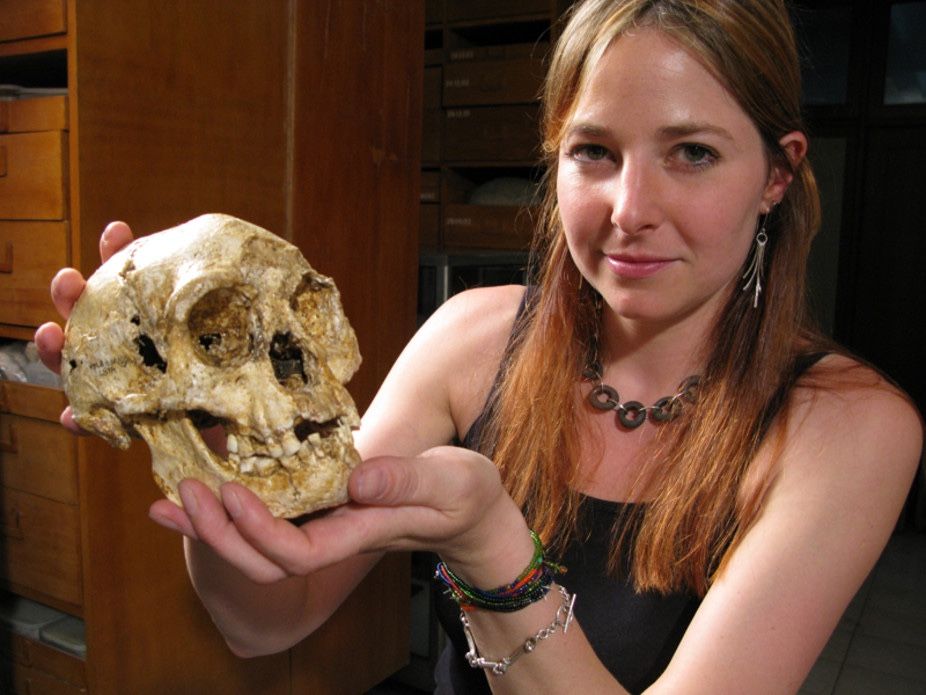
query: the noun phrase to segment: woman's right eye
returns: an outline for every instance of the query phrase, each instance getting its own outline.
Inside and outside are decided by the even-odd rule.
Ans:
[[[592,144],[581,144],[572,148],[570,152],[571,157],[580,161],[597,162],[608,158],[610,153],[606,148],[600,145]]]

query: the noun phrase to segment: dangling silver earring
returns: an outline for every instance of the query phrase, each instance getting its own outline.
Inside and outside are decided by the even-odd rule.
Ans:
[[[758,229],[756,235],[750,263],[746,271],[742,277],[747,280],[742,289],[744,291],[748,290],[754,283],[754,298],[753,307],[758,308],[759,298],[763,288],[762,282],[764,270],[764,257],[768,239],[766,231],[766,223],[771,210],[763,215],[758,225]]]

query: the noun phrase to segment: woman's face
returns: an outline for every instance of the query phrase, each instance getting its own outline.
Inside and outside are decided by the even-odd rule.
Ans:
[[[712,318],[732,289],[738,290],[742,283],[739,276],[756,231],[757,218],[781,198],[791,177],[775,169],[771,172],[758,129],[722,85],[686,50],[657,30],[645,29],[618,38],[606,51],[580,96],[560,148],[557,178],[558,202],[570,252],[581,273],[619,317],[648,321],[672,321],[698,313]]]

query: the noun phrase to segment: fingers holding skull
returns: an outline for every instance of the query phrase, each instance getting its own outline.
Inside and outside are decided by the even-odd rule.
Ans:
[[[150,516],[159,524],[208,545],[212,551],[255,583],[271,583],[289,576],[304,576],[359,555],[397,550],[430,550],[457,564],[478,562],[490,544],[487,539],[507,536],[497,532],[501,525],[510,523],[526,527],[519,511],[503,489],[493,463],[476,453],[453,447],[440,447],[415,458],[377,457],[362,463],[351,478],[350,488],[354,501],[320,514],[299,526],[272,515],[266,506],[252,491],[234,482],[222,486],[219,497],[200,481],[186,480],[180,486],[183,508],[163,499],[151,506]]]
[[[447,557],[472,557],[486,547],[485,538],[501,518],[524,526],[520,511],[504,491],[494,464],[480,454],[453,447],[440,447],[415,458],[379,457],[367,460],[354,470],[349,487],[354,502],[334,509],[297,527],[272,517],[254,495],[242,487],[231,484],[222,487],[222,499],[239,533],[263,556],[289,574],[304,575],[360,554],[401,550],[433,550]]]
[[[64,341],[64,336],[61,327],[57,324],[49,322],[39,327],[36,331],[34,339],[40,359],[47,368],[56,373],[60,373],[61,351]],[[87,434],[74,420],[71,406],[67,406],[59,417],[59,422],[67,429],[76,434]]]
[[[421,549],[434,551],[446,557],[468,558],[478,554],[487,546],[486,535],[494,532],[493,523],[525,525],[522,514],[503,487],[498,470],[492,461],[478,453],[461,447],[439,446],[428,450],[414,458],[380,457],[369,459],[353,472],[349,487],[352,499],[378,511],[377,519],[357,528],[357,532],[365,534],[357,541],[367,550]]]
[[[84,278],[78,271],[72,268],[65,268],[58,271],[52,280],[50,286],[50,293],[54,306],[63,319],[68,319],[75,303],[86,285]],[[59,324],[52,322],[47,322],[38,327],[34,335],[34,339],[40,359],[46,367],[56,373],[60,373],[61,367],[61,353],[64,343],[64,333],[62,328]]]
[[[64,335],[61,328],[57,323],[49,322],[38,327],[34,335],[34,341],[36,345],[38,354],[40,359],[46,367],[56,373],[60,373],[61,350],[64,343]]]
[[[50,288],[52,300],[58,313],[66,320],[70,317],[73,307],[86,285],[85,279],[78,271],[72,268],[65,268],[58,271],[52,280]]]
[[[182,508],[165,499],[156,501],[149,510],[149,518],[167,529],[178,532],[190,539],[208,545],[213,552],[253,582],[262,584],[275,582],[293,574],[271,561],[242,536],[225,506],[207,486],[197,480],[185,480],[178,486],[183,502]],[[264,505],[251,492],[237,486],[251,497],[245,502],[255,508],[250,511],[263,516],[261,520],[277,527],[270,533],[289,532],[300,536],[297,528],[285,521],[272,517]]]
[[[72,268],[63,268],[57,272],[51,282],[50,290],[53,303],[63,319],[68,319],[75,303],[87,284],[80,272]],[[114,254],[133,240],[133,236],[130,227],[122,222],[113,222],[108,225],[101,234],[99,245],[101,262],[105,262]]]
[[[134,236],[130,227],[125,222],[119,221],[114,221],[107,225],[101,235],[99,243],[99,247],[101,262],[105,262],[114,254],[133,241]]]
[[[64,320],[68,319],[77,300],[86,286],[85,280],[79,271],[72,268],[63,268],[58,271],[50,283],[50,293],[54,306]],[[34,339],[40,359],[45,366],[57,374],[61,372],[61,351],[64,344],[64,332],[59,324],[48,322],[38,327],[34,335]],[[111,255],[132,241],[133,236],[130,227],[122,222],[109,223],[101,234],[100,243],[101,261],[105,262]],[[70,407],[61,413],[60,422],[67,428],[75,432],[83,432],[74,422]]]

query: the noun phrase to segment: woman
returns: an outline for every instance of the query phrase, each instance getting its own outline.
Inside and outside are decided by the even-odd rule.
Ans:
[[[218,498],[194,480],[182,483],[183,510],[162,499],[151,507],[152,519],[183,534],[193,584],[235,653],[245,656],[282,650],[311,632],[332,613],[384,551],[428,548],[443,558],[438,572],[454,602],[443,612],[453,643],[437,672],[441,691],[552,692],[788,693],[796,691],[892,532],[918,462],[922,430],[916,410],[891,384],[813,332],[803,306],[803,279],[810,242],[818,223],[818,201],[800,117],[798,65],[786,10],[779,0],[591,0],[576,7],[555,52],[545,92],[544,141],[549,173],[537,287],[489,288],[462,293],[443,306],[409,343],[364,417],[355,441],[365,461],[350,478],[352,503],[298,528],[273,518],[248,490],[229,483]],[[53,283],[53,296],[65,316],[84,285],[76,271],[61,271]],[[46,324],[35,338],[49,365],[60,361],[61,328]],[[126,225],[114,223],[100,240],[104,259],[131,237]],[[458,437],[472,449],[443,446]]]

